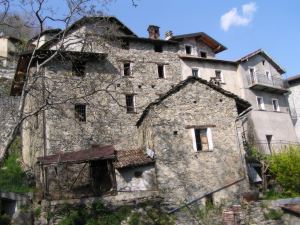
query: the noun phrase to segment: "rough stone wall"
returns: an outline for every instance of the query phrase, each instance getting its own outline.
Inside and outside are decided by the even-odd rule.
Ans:
[[[197,198],[208,192],[215,190],[244,177],[244,171],[238,146],[235,124],[235,120],[237,116],[235,101],[212,89],[203,84],[196,82],[197,83],[187,85],[178,92],[170,96],[158,105],[152,108],[140,127],[140,138],[141,144],[155,151],[156,157],[156,162],[158,187],[163,197],[172,204],[177,204]],[[207,126],[216,126],[211,128],[213,145],[212,151],[205,151],[195,152],[193,148],[192,129],[186,129],[188,125]],[[236,195],[241,191],[247,190],[246,179],[245,181],[215,194],[214,195],[214,201],[219,201],[224,198],[232,197]]]
[[[7,137],[13,128],[16,124],[17,120],[17,114],[19,102],[19,98],[17,97],[3,96],[0,95],[0,128],[1,126],[0,133],[0,155],[2,155],[2,151],[4,150],[5,146],[5,141]]]
[[[89,60],[86,65],[85,75],[83,78],[72,76],[71,60],[54,60],[49,63],[45,69],[45,88],[47,93],[45,97],[51,105],[47,106],[45,111],[46,125],[45,127],[46,137],[47,154],[53,154],[59,151],[73,151],[84,148],[96,143],[103,145],[108,144],[113,144],[120,150],[138,147],[137,140],[137,129],[135,124],[144,108],[161,94],[167,91],[181,80],[180,60],[177,56],[177,45],[173,45],[167,44],[163,46],[163,53],[154,52],[154,45],[151,43],[134,41],[130,43],[130,50],[125,50],[120,47],[120,43],[116,42],[94,43],[93,52],[102,52],[107,54],[106,59],[99,59]],[[86,122],[80,122],[75,119],[74,104],[86,104]],[[134,94],[135,99],[136,113],[127,113],[126,110],[125,94]],[[24,149],[25,152],[32,152],[41,151],[41,147],[44,140],[40,137],[40,142],[29,148]],[[123,76],[123,62],[130,62],[132,75],[128,77]],[[165,68],[165,78],[161,79],[158,76],[158,71],[157,66],[163,64]],[[27,140],[37,134],[42,132],[39,130],[29,129]],[[35,101],[32,98],[29,102]]]
[[[140,191],[153,191],[157,190],[155,169],[154,165],[144,165],[146,166],[133,167],[121,169],[116,170],[117,191],[133,192]],[[136,176],[136,173],[140,173],[140,176]]]

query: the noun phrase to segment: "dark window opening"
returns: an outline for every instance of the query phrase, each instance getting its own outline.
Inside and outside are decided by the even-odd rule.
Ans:
[[[74,76],[83,77],[85,74],[85,67],[86,65],[85,64],[87,63],[79,61],[75,61],[73,62],[72,63],[72,73]]]
[[[159,53],[163,52],[163,46],[158,44],[157,44],[155,45],[154,46],[154,50],[155,52],[159,52]]]
[[[130,63],[124,63],[123,65],[123,69],[124,71],[123,72],[124,76],[130,76],[131,74],[131,70]]]
[[[173,135],[178,135],[178,131],[173,131]]]
[[[135,112],[134,101],[134,95],[126,95],[126,105],[127,113],[131,113]]]
[[[209,146],[207,134],[207,128],[202,128],[204,129],[194,129],[195,135],[196,147],[197,151],[208,150],[209,150]]]
[[[129,50],[130,46],[129,41],[122,41],[121,44],[121,48],[127,50]]]
[[[192,69],[192,76],[194,77],[198,77],[198,69]]]
[[[192,47],[188,45],[186,45],[185,48],[186,54],[191,55]]]
[[[164,65],[158,65],[158,77],[160,78],[164,78],[165,77],[164,72]]]
[[[205,206],[208,207],[212,207],[214,204],[213,198],[213,194],[210,194],[206,196],[205,201]]]
[[[135,170],[134,175],[136,178],[141,178],[143,173],[142,171],[136,171]]]
[[[222,78],[221,75],[221,71],[220,70],[216,70],[215,72],[216,80],[217,78],[220,82]]]
[[[81,122],[86,122],[86,105],[81,104],[77,104],[76,106],[75,104],[75,119]]]
[[[200,55],[202,58],[207,58],[207,53],[202,51],[201,50]]]
[[[90,162],[90,168],[91,184],[93,192],[97,195],[100,195],[109,191],[113,188],[113,182],[112,175],[113,177],[112,171],[112,167],[111,162],[104,160],[103,161],[99,160],[100,161],[94,161]]]

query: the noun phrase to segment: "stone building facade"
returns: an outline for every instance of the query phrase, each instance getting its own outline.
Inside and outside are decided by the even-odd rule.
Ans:
[[[60,198],[51,194],[59,189],[59,182],[50,180],[66,169],[61,164],[68,164],[71,183],[64,186],[77,188],[81,198],[87,195],[79,190],[85,185],[95,185],[94,168],[105,168],[105,174],[110,177],[111,186],[103,188],[111,193],[158,191],[164,190],[174,195],[176,191],[167,188],[168,177],[161,174],[170,170],[175,160],[186,154],[188,158],[184,158],[179,162],[182,174],[177,170],[170,175],[183,178],[187,173],[186,179],[174,181],[181,197],[174,198],[165,194],[177,205],[182,199],[189,200],[195,197],[243,178],[242,169],[242,159],[237,146],[239,142],[236,131],[237,116],[251,105],[237,96],[244,96],[244,81],[240,71],[241,63],[215,59],[216,54],[226,49],[223,45],[204,33],[175,36],[169,36],[167,40],[159,39],[159,26],[148,26],[149,38],[140,38],[114,17],[88,18],[84,17],[65,30],[55,34],[43,44],[38,46],[35,57],[27,52],[21,55],[11,91],[11,95],[21,95],[25,76],[29,77],[26,86],[30,88],[26,97],[24,115],[29,117],[22,123],[22,151],[24,163],[33,170],[37,170],[37,181],[45,192],[43,197]],[[161,115],[153,116],[153,122],[148,118],[138,130],[137,123],[143,116],[147,106],[182,84],[182,80],[190,80],[178,93],[169,97],[158,106],[162,111]],[[182,132],[183,126],[208,126],[206,137],[202,141],[203,131],[197,130],[197,143],[204,141],[209,151],[198,153],[193,152],[189,132]],[[150,138],[140,138],[148,124],[154,123],[151,132],[164,133],[155,139],[156,150],[149,144]],[[216,194],[218,200],[239,192],[239,185],[231,187],[229,192]],[[174,155],[170,157],[161,146],[169,143]],[[113,146],[113,150],[108,155],[104,155],[105,149],[92,146]],[[197,170],[201,170],[201,165],[205,165],[206,174],[197,174]],[[165,108],[164,102],[174,103],[169,110]],[[180,138],[172,144],[168,142],[176,136]],[[187,148],[187,153],[183,152],[181,144]],[[27,66],[30,66],[30,73],[26,74]],[[170,135],[165,129],[169,129],[174,133]],[[150,148],[146,156],[145,147]],[[189,76],[204,78],[198,80]],[[132,152],[124,158],[125,152]],[[96,182],[98,189],[103,187]],[[84,151],[92,153],[84,155]],[[157,160],[153,155],[153,151],[157,156]],[[192,127],[184,129],[191,131]]]

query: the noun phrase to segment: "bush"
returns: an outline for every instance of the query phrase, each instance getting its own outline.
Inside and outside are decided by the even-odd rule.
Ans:
[[[295,192],[299,194],[300,194],[300,147],[291,146],[290,147],[278,153],[273,154],[268,157],[267,160],[269,167],[270,172],[275,176],[275,180],[283,187],[285,191]]]
[[[3,225],[10,225],[11,224],[10,220],[11,221],[9,216],[5,214],[4,215],[0,215],[0,224]]]
[[[281,210],[271,209],[266,213],[264,213],[264,215],[265,219],[272,220],[277,220],[281,219],[282,215],[283,217],[283,212]]]
[[[31,191],[31,187],[28,185],[27,178],[25,173],[22,169],[20,161],[19,162],[20,156],[20,142],[19,138],[16,138],[9,151],[10,152],[9,156],[5,159],[3,165],[0,169],[0,190],[10,192],[23,193]]]

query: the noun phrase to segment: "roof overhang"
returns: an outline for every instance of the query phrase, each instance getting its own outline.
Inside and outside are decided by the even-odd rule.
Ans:
[[[251,58],[259,54],[261,55],[269,61],[280,74],[282,74],[286,72],[284,68],[282,67],[272,59],[272,57],[266,53],[266,52],[261,49],[259,49],[243,57],[236,61],[238,63],[242,62],[247,61]]]
[[[183,60],[192,60],[196,61],[207,62],[223,64],[229,64],[233,66],[237,66],[238,64],[237,62],[233,61],[223,60],[212,58],[205,58],[197,56],[185,55],[179,55],[179,59],[180,58]]]
[[[116,158],[114,146],[110,145],[106,145],[108,146],[92,146],[92,147],[88,149],[71,152],[61,153],[59,154],[55,154],[37,158],[37,162],[41,165],[49,165],[65,163],[82,163],[92,161],[101,160],[114,159]]]

